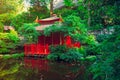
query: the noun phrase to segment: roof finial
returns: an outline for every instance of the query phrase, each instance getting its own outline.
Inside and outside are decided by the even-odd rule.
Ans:
[[[36,23],[38,23],[38,15],[35,20]]]

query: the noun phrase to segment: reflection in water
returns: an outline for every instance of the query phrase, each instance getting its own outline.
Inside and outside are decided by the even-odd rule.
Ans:
[[[74,64],[60,63],[51,62],[46,60],[40,59],[25,58],[24,60],[16,60],[12,59],[6,60],[0,60],[0,80],[93,80],[87,77],[88,74],[85,73],[87,73],[85,69],[86,69],[86,67],[83,63],[83,65],[78,64]]]
[[[24,58],[25,67],[28,68],[38,69],[39,71],[44,70],[44,71],[48,71],[48,61],[43,59],[38,59],[30,58],[32,59],[26,58]]]

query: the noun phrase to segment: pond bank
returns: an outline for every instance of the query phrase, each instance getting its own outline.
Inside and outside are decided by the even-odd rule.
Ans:
[[[4,55],[0,54],[0,58],[4,57],[2,56]]]
[[[12,58],[16,59],[19,58],[23,58],[24,57],[24,53],[17,53],[13,54],[0,54],[0,59],[7,59]]]
[[[1,58],[6,59],[10,59],[11,58],[16,59],[25,57],[24,55],[24,53],[18,53],[14,54],[0,54],[0,59],[3,59]],[[98,58],[95,56],[88,56],[84,58],[79,59],[81,60],[79,61],[94,61]],[[33,58],[38,58],[43,59],[44,58],[45,60],[45,56],[40,57],[42,56],[26,56],[26,57]],[[55,62],[57,62],[56,60]],[[51,61],[51,60],[50,59],[50,61]]]

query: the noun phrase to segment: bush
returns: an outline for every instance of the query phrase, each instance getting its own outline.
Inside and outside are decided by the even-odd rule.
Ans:
[[[0,45],[1,43],[0,48],[0,53],[7,53],[11,51],[11,49],[15,49],[16,46],[19,41],[19,38],[16,31],[12,30],[11,29],[10,33],[0,33]]]
[[[4,26],[0,21],[0,32],[3,32],[4,28]]]
[[[71,62],[75,62],[80,61],[80,60],[83,56],[83,54],[79,53],[75,48],[71,49],[68,48],[64,45],[60,45],[55,47],[51,46],[50,50],[51,52],[52,53],[48,55],[47,58],[48,59],[54,61],[60,61]]]
[[[55,46],[53,45],[49,47],[51,48],[50,49],[51,53],[63,53],[67,52],[67,48],[68,49],[65,45],[59,45]]]
[[[55,61],[60,61],[59,55],[61,54],[59,53],[51,53],[53,54],[49,54],[47,57],[48,60]]]
[[[61,53],[60,58],[62,61],[71,62],[79,62],[80,60],[83,56],[84,55],[80,53],[74,49],[69,49],[69,51],[64,54],[62,54]]]

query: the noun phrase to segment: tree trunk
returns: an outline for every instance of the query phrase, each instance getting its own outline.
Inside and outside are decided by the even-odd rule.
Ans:
[[[53,0],[51,0],[50,3],[50,16],[54,15],[53,14]]]
[[[88,21],[87,24],[88,22],[88,27],[92,26],[91,25],[91,20],[90,9],[90,2],[89,0],[87,8],[88,10]]]

